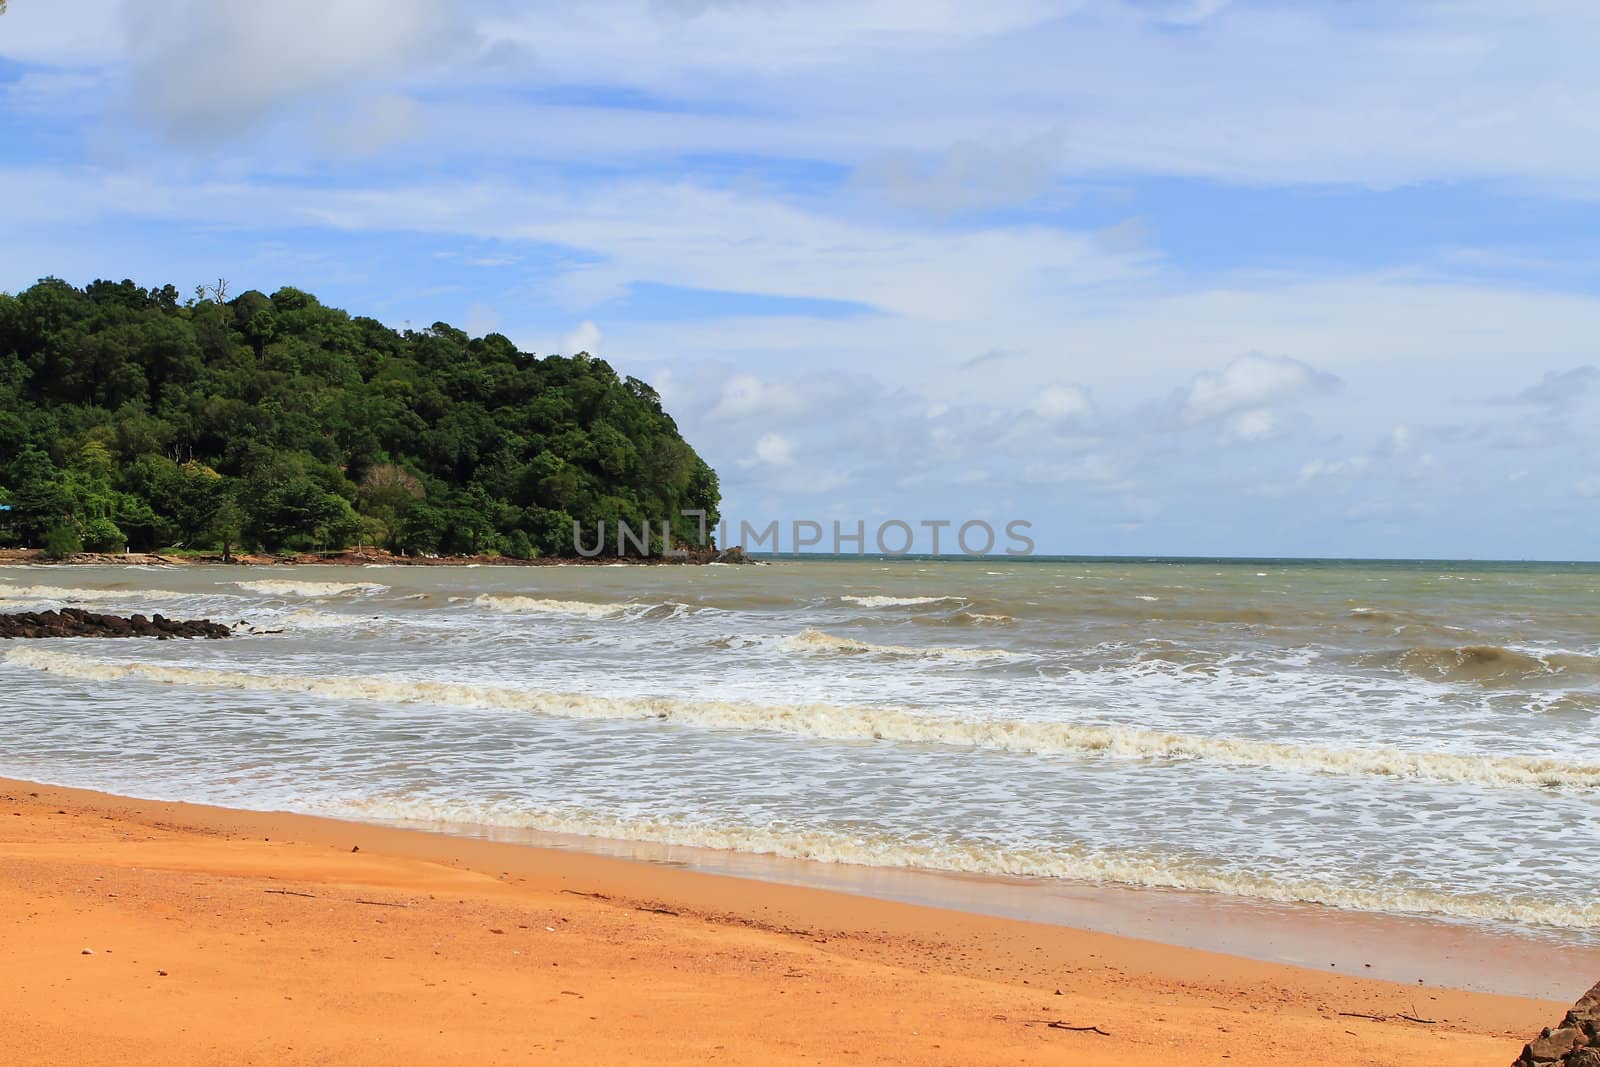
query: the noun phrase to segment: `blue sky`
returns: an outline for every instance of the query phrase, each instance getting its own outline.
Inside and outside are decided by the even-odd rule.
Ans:
[[[730,515],[766,520],[1031,519],[1040,549],[1057,552],[1595,558],[1600,501],[1600,166],[1599,10],[1572,2],[1261,3],[1250,0],[875,0],[285,1],[262,5],[11,0],[0,22],[0,289],[16,290],[47,274],[192,286],[224,275],[235,291],[291,284],[398,326],[447,321],[543,353],[588,350],[655,384],[686,434],[722,475]]]

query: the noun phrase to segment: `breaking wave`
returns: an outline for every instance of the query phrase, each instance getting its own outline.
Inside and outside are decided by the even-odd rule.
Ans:
[[[252,592],[267,596],[334,597],[352,594],[368,594],[386,591],[388,587],[379,583],[365,582],[328,582],[285,580],[254,580],[227,583]]]
[[[911,616],[910,621],[919,625],[944,626],[1009,626],[1017,621],[1010,615],[971,611],[969,606],[944,613],[922,613]]]
[[[466,826],[489,826],[771,855],[811,861],[1016,877],[1039,877],[1233,895],[1284,903],[1311,903],[1354,910],[1411,913],[1573,928],[1600,928],[1600,903],[1574,904],[1509,899],[1500,893],[1453,894],[1391,885],[1375,888],[1207,868],[1161,857],[1082,851],[1066,847],[1018,847],[981,843],[917,841],[890,835],[855,836],[834,830],[747,826],[685,819],[629,817],[584,812],[533,810],[516,807],[385,799],[342,801],[335,811],[360,818]]]
[[[388,676],[321,677],[289,674],[270,675],[136,662],[108,662],[34,648],[18,648],[6,654],[7,663],[83,680],[132,680],[257,691],[295,692],[340,699],[503,709],[574,719],[669,721],[697,727],[732,730],[767,730],[840,741],[875,740],[968,747],[1036,755],[1104,756],[1137,759],[1198,759],[1226,765],[1309,773],[1422,780],[1493,787],[1600,789],[1600,765],[1571,759],[1430,752],[1383,748],[1338,748],[1247,739],[1190,735],[1124,726],[992,718],[962,718],[889,707],[827,705],[770,705],[661,698],[613,698]]]
[[[171,591],[155,590],[121,590],[79,589],[44,586],[12,586],[0,584],[0,600],[9,600],[34,602],[57,601],[68,603],[102,602],[109,601],[130,602],[152,600],[171,600],[208,595],[204,594],[185,594]]]
[[[676,602],[654,603],[627,602],[613,603],[562,600],[500,594],[482,594],[473,599],[473,604],[499,613],[552,615],[596,619],[660,620],[713,610],[703,606],[693,606]]]
[[[474,599],[473,604],[501,613],[558,615],[599,619],[608,618],[618,618],[643,608],[647,609],[654,606],[622,603],[604,603],[536,598],[527,596],[483,594]]]
[[[613,618],[623,614],[629,605],[535,598],[525,596],[484,594],[475,598],[473,604],[506,613],[550,614],[596,618]]]
[[[809,629],[799,634],[784,639],[781,644],[787,650],[792,651],[827,654],[858,654],[941,660],[969,660],[976,661],[1018,658],[1020,654],[1004,650],[945,647],[920,647],[876,644]]]
[[[1496,645],[1476,645],[1444,648],[1422,647],[1408,649],[1392,657],[1394,665],[1411,674],[1425,679],[1475,683],[1487,685],[1514,684],[1527,680],[1556,675],[1600,679],[1600,658],[1573,652],[1541,652],[1509,648]]]
[[[308,608],[303,608],[278,616],[265,617],[254,623],[246,622],[239,626],[240,631],[249,634],[268,634],[289,631],[351,628],[364,620],[354,616],[330,613]]]
[[[839,598],[845,602],[871,608],[884,607],[917,606],[948,602],[964,602],[965,598],[954,596],[902,596],[870,595],[843,595]]]

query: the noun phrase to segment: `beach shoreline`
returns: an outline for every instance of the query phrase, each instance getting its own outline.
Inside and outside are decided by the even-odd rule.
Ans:
[[[1196,1062],[1487,1063],[1508,1062],[1564,1003],[1390,983],[1054,926],[725,876],[611,857],[306,816],[165,803],[0,778],[0,926],[8,946],[0,1029],[15,1058],[36,1062],[172,1062],[205,1054],[240,1062],[515,1061],[525,1059],[775,1062],[858,1057],[879,1062]],[[1049,1026],[1097,1026],[1110,1036]]]
[[[710,564],[755,565],[739,548],[720,550],[697,550],[685,556],[556,556],[521,559],[498,555],[412,556],[398,555],[380,549],[282,555],[234,554],[224,561],[220,553],[199,555],[130,552],[124,553],[77,552],[61,559],[46,559],[41,549],[0,548],[0,566],[72,567],[77,566],[221,566],[276,567],[312,566],[407,567],[472,567],[495,566],[518,567],[599,566],[701,566]]]

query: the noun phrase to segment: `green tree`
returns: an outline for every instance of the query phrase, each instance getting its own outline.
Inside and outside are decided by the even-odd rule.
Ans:
[[[11,491],[16,536],[36,545],[60,525],[106,545],[114,528],[133,547],[257,544],[272,549],[334,548],[371,538],[405,550],[572,554],[571,523],[650,522],[656,538],[665,519],[677,540],[691,540],[698,524],[677,512],[700,507],[716,522],[717,477],[681,436],[653,388],[587,356],[536,358],[498,334],[476,339],[444,323],[402,332],[325,305],[294,287],[227,297],[220,282],[189,302],[171,285],[145,289],[130,281],[98,280],[81,289],[51,277],[14,296],[0,294],[0,483]]]

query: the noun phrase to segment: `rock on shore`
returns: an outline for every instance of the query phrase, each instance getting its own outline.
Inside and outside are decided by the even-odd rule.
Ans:
[[[1600,1067],[1600,983],[1597,983],[1566,1015],[1558,1027],[1544,1029],[1539,1037],[1528,1043],[1521,1055],[1511,1067]]]
[[[226,638],[232,632],[227,626],[207,620],[180,621],[166,618],[159,613],[148,618],[141,614],[125,617],[97,613],[74,608],[41,612],[0,613],[0,639],[24,638],[99,637],[153,637],[164,640],[172,638]]]

